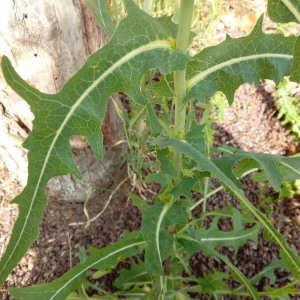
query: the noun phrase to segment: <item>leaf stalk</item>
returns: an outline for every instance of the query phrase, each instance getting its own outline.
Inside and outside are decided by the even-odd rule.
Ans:
[[[174,137],[179,138],[184,132],[186,116],[186,105],[184,104],[184,100],[186,96],[186,70],[179,70],[174,72],[175,103],[175,116]],[[194,0],[181,0],[180,7],[180,13],[176,44],[176,50],[186,54],[187,52],[189,42],[190,32],[193,14],[194,4]],[[182,153],[175,153],[173,159],[175,165],[178,171],[182,171]]]

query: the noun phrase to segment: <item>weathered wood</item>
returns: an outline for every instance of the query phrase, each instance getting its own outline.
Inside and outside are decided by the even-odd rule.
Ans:
[[[33,86],[46,93],[57,93],[63,85],[84,63],[87,57],[105,43],[106,38],[100,28],[96,26],[92,15],[86,7],[83,0],[64,0],[48,1],[34,0],[30,1],[22,0],[6,0],[0,2],[0,56],[5,55],[9,57],[13,65],[22,78],[29,82]],[[114,170],[121,161],[120,148],[115,148],[111,151],[111,146],[119,137],[119,132],[110,129],[115,128],[121,128],[117,115],[106,118],[105,125],[106,130],[105,143],[108,145],[104,154],[104,162],[98,162],[83,137],[72,137],[71,142],[76,161],[83,172],[85,183],[81,183],[71,175],[56,178],[50,181],[48,187],[48,195],[57,199],[84,201],[87,185],[106,186],[109,177],[113,176]],[[32,128],[33,117],[27,104],[9,88],[0,73],[0,127],[0,160],[3,166],[8,169],[10,175],[6,180],[19,180],[22,186],[26,185],[27,171],[26,151],[20,147],[21,141],[25,139]],[[108,110],[112,109],[111,102]]]

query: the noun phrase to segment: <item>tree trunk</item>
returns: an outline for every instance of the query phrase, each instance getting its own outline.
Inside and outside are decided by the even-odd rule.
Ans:
[[[0,2],[0,56],[7,55],[20,76],[36,88],[46,93],[57,93],[71,76],[83,65],[89,55],[105,44],[106,38],[100,28],[96,26],[93,16],[86,7],[83,0],[68,0],[46,1],[34,0],[30,1],[20,0],[8,0]],[[104,122],[104,162],[99,162],[94,156],[84,137],[72,136],[70,140],[74,154],[74,158],[83,174],[83,182],[79,181],[71,175],[53,178],[49,183],[47,190],[48,197],[73,201],[84,201],[88,186],[106,187],[111,183],[111,179],[121,163],[122,157],[122,147],[112,147],[121,137],[118,128],[122,128],[119,118],[114,110],[112,102],[109,100],[108,115]],[[5,191],[5,186],[10,186],[10,182],[17,180],[23,188],[27,180],[27,164],[26,151],[21,147],[21,143],[28,135],[32,129],[33,116],[27,103],[11,90],[0,72],[0,163],[1,175],[6,177],[4,181],[0,182],[0,190],[5,194],[15,194],[11,191]]]

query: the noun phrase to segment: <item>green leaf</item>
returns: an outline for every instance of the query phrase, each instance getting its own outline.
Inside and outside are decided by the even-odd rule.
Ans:
[[[174,83],[173,74],[168,74],[167,76],[160,78],[160,81],[158,82],[147,85],[146,89],[153,92],[159,97],[171,98],[174,97],[175,92],[174,91]]]
[[[94,16],[97,24],[103,29],[109,39],[110,39],[115,31],[116,28],[112,20],[110,15],[107,10],[107,0],[87,0],[85,1],[87,6]]]
[[[202,125],[197,124],[186,134],[185,139],[185,140],[199,151],[204,154],[205,154],[206,149],[205,136],[204,129],[205,131],[206,124],[200,124]]]
[[[148,274],[146,270],[145,263],[140,260],[138,264],[133,261],[132,262],[132,266],[131,264],[130,270],[128,270],[124,268],[120,271],[120,275],[119,276],[114,282],[114,286],[118,288],[127,289],[134,285],[139,286],[145,285],[151,283],[152,281],[151,277]]]
[[[282,177],[282,182],[291,182],[296,180],[299,179],[300,161],[299,157],[285,157],[281,159],[281,163],[284,165],[278,165],[278,169]],[[261,183],[267,180],[268,179],[265,172],[263,170],[259,173],[257,173],[252,176],[252,179]]]
[[[255,300],[259,300],[261,299],[259,295],[256,290],[255,290],[251,284],[251,283],[242,273],[235,265],[231,263],[229,259],[225,256],[222,255],[217,252],[214,254],[230,267],[231,273],[234,279],[238,282],[245,286],[250,296]]]
[[[298,140],[300,137],[300,117],[299,112],[300,108],[299,99],[296,97],[290,97],[292,90],[289,86],[289,81],[285,78],[279,85],[275,94],[276,104],[279,111],[277,117],[281,122],[281,124],[288,128],[288,131],[293,133]]]
[[[271,264],[267,266],[260,272],[249,280],[252,284],[253,284],[257,283],[260,279],[266,277],[270,279],[270,283],[274,284],[276,281],[276,276],[274,273],[275,269],[282,268],[280,269],[285,268],[285,266],[284,261],[279,259],[274,259]],[[238,287],[235,291],[239,291],[243,290],[243,286]]]
[[[248,171],[259,169],[259,164],[254,160],[250,158],[249,159],[245,158],[246,159],[242,159],[239,163],[232,171],[235,177],[237,178],[241,178],[244,174],[250,172]]]
[[[78,251],[77,255],[79,258],[80,262],[84,262],[88,257],[88,255],[85,248],[81,246],[79,246],[79,253]]]
[[[222,210],[219,208],[214,209],[213,211],[207,212],[206,216],[207,215],[208,215],[220,217],[229,217],[234,218],[237,214],[238,213],[240,214],[240,212],[235,208],[229,204],[227,204],[227,209],[226,211]],[[245,225],[248,223],[257,223],[257,222],[249,211],[245,212],[243,212],[240,216],[242,221],[242,224]]]
[[[274,290],[272,287],[266,286],[265,289],[268,294],[268,297],[273,300],[289,300],[291,299],[289,295],[298,295],[299,293],[293,283],[289,284],[287,284],[287,285],[280,288]]]
[[[281,249],[282,256],[288,268],[293,274],[295,278],[300,278],[300,261],[296,254],[288,246],[284,238],[274,227],[269,221],[259,210],[255,208],[245,196],[242,190],[229,178],[227,176],[222,169],[221,169],[196,149],[184,141],[173,139],[166,137],[158,137],[153,141],[162,147],[174,147],[177,152],[181,152],[196,161],[198,165],[198,170],[201,172],[206,171],[210,172],[212,177],[221,181],[226,187],[244,206],[248,210],[256,217],[264,228],[265,237],[269,240],[277,244]]]
[[[272,296],[271,294],[270,299],[273,300],[291,300],[291,299],[288,293],[283,295],[277,296]]]
[[[296,38],[292,37],[286,38],[279,34],[264,34],[261,29],[263,18],[261,17],[252,32],[249,36],[235,39],[228,36],[224,42],[216,46],[206,48],[193,58],[195,59],[187,65],[187,84],[188,94],[186,101],[196,98],[202,101],[211,96],[217,91],[222,91],[226,96],[230,104],[232,103],[235,91],[242,84],[246,83],[257,84],[261,78],[271,79],[278,83],[289,74],[293,57],[293,49]]]
[[[178,172],[170,158],[169,150],[167,149],[157,149],[157,157],[158,159],[161,163],[161,170],[164,175],[168,175],[175,178],[179,178],[179,176]]]
[[[294,54],[292,68],[291,73],[290,80],[293,81],[299,82],[300,80],[300,37],[298,37],[295,43],[294,48]]]
[[[258,242],[258,234],[261,227],[257,224],[251,228],[245,229],[243,227],[241,214],[238,210],[234,210],[233,223],[233,230],[224,232],[219,230],[218,223],[220,216],[216,216],[213,221],[209,229],[203,228],[196,230],[195,228],[191,227],[188,228],[186,233],[181,233],[177,238],[184,238],[191,241],[196,240],[200,243],[205,244],[205,248],[214,249],[217,247],[227,246],[228,247],[233,246],[235,255],[236,255],[240,247],[244,245],[248,240],[252,240],[257,246]]]
[[[293,22],[300,23],[300,2],[297,0],[268,0],[268,13],[271,19],[276,22],[283,23]]]
[[[207,294],[212,295],[216,297],[216,299],[219,299],[218,294],[218,290],[227,291],[228,291],[229,295],[231,290],[230,290],[228,285],[224,282],[224,279],[229,279],[229,274],[223,273],[216,271],[212,274],[206,274],[203,279],[201,278],[197,278],[193,276],[191,276],[185,279],[186,282],[194,282],[199,284],[201,288],[201,291],[199,292],[200,296],[202,294]]]
[[[166,177],[161,173],[149,173],[146,178],[145,180],[145,184],[146,183],[154,182],[160,184],[161,186],[165,186],[167,182]]]
[[[109,96],[119,91],[124,91],[138,103],[146,104],[147,100],[140,92],[140,81],[145,72],[151,68],[161,68],[163,75],[177,69],[184,69],[185,63],[189,60],[188,56],[174,51],[170,40],[176,37],[176,27],[171,21],[170,16],[156,19],[143,12],[130,0],[125,0],[128,16],[120,22],[119,26],[108,44],[89,57],[85,65],[67,82],[59,93],[48,95],[35,90],[19,77],[6,57],[2,57],[2,68],[4,76],[9,85],[22,97],[28,102],[35,117],[33,124],[33,130],[23,145],[28,151],[29,171],[28,184],[20,195],[13,202],[19,204],[19,217],[15,224],[7,249],[0,262],[0,285],[1,285],[37,236],[42,213],[47,201],[45,190],[47,183],[52,177],[71,173],[80,179],[81,175],[74,161],[69,141],[70,136],[75,135],[85,136],[94,151],[95,157],[102,159],[102,143],[103,137],[100,130],[105,113]]]
[[[249,294],[252,298],[256,300],[260,300],[259,294],[257,292],[253,287],[250,282],[241,272],[235,265],[233,265],[227,257],[222,255],[209,246],[207,243],[194,238],[192,237],[194,236],[187,236],[183,239],[178,239],[179,243],[181,243],[187,251],[187,252],[191,254],[198,251],[203,250],[205,255],[214,256],[220,259],[230,267],[231,271],[231,273],[234,279],[239,282],[246,287]]]
[[[214,164],[224,171],[227,175],[237,186],[241,186],[241,185],[233,174],[232,169],[235,164],[239,161],[243,161],[245,159],[251,159],[256,161],[264,171],[268,180],[272,186],[278,192],[284,179],[278,167],[281,164],[290,169],[289,170],[297,174],[299,179],[300,175],[300,169],[297,170],[291,162],[290,158],[283,157],[281,156],[262,153],[249,152],[239,149],[232,154],[224,156],[218,159],[214,160]],[[300,161],[299,157],[297,161]]]
[[[171,254],[172,246],[174,241],[172,236],[167,232],[166,227],[173,224],[186,224],[188,217],[187,210],[187,206],[185,202],[166,203],[158,202],[153,205],[148,205],[145,201],[134,195],[130,195],[130,196],[134,203],[142,212],[142,232],[147,245],[146,248],[145,261],[147,272],[151,275],[163,275],[163,260],[167,258]]]
[[[89,269],[96,269],[102,271],[114,266],[122,259],[136,255],[142,251],[145,246],[145,243],[141,232],[127,233],[124,238],[118,242],[102,249],[90,248],[91,256],[87,258],[84,262],[79,264],[61,277],[48,284],[42,284],[30,287],[22,288],[10,288],[9,291],[16,299],[25,300],[64,300],[74,291],[79,287],[86,276]]]
[[[103,271],[102,270],[100,271],[96,271],[92,276],[93,279],[98,279],[112,272],[112,269],[108,269]]]
[[[156,137],[160,135],[162,131],[162,129],[159,120],[153,107],[151,103],[148,103],[147,106],[148,112],[148,116],[150,121],[150,125],[154,136]]]
[[[183,195],[188,199],[190,200],[191,198],[191,190],[198,181],[199,179],[195,176],[193,177],[185,177],[176,185],[170,193],[174,198],[175,200],[179,199],[180,196]]]

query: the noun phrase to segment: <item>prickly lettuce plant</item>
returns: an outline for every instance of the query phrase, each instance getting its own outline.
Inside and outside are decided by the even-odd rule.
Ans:
[[[209,294],[218,299],[225,295],[249,296],[256,300],[267,294],[272,299],[288,299],[290,294],[296,294],[295,285],[300,282],[300,262],[297,255],[287,244],[283,237],[268,220],[245,196],[239,178],[255,169],[262,169],[265,177],[277,192],[283,182],[300,178],[300,160],[296,157],[285,157],[226,148],[226,155],[215,160],[211,160],[211,153],[224,150],[225,148],[212,149],[209,127],[205,122],[199,124],[186,113],[186,109],[195,99],[205,105],[205,100],[217,91],[223,92],[231,105],[235,90],[243,83],[258,83],[260,78],[268,78],[278,83],[286,76],[291,76],[291,80],[300,81],[300,39],[278,35],[267,35],[262,32],[262,17],[249,36],[237,39],[227,36],[226,41],[217,46],[207,48],[192,58],[187,53],[188,44],[193,35],[190,31],[194,0],[181,0],[179,24],[175,26],[170,17],[153,18],[142,11],[130,0],[124,0],[128,16],[115,28],[106,9],[107,0],[88,0],[87,4],[94,14],[98,23],[105,31],[110,39],[108,44],[89,57],[84,66],[65,85],[59,93],[52,95],[43,94],[32,87],[19,77],[6,57],[2,58],[2,67],[6,82],[29,103],[35,116],[32,132],[23,145],[29,150],[29,175],[27,187],[13,202],[19,204],[19,215],[9,243],[0,263],[0,283],[2,284],[37,236],[42,213],[47,201],[45,193],[46,184],[52,177],[71,173],[81,179],[81,175],[73,160],[69,140],[70,135],[85,135],[97,158],[102,158],[102,135],[100,129],[105,112],[107,100],[112,93],[123,91],[147,112],[154,139],[149,140],[155,148],[160,165],[160,172],[148,177],[148,181],[156,181],[162,185],[161,191],[153,200],[153,205],[148,204],[135,195],[131,195],[132,201],[142,212],[143,217],[141,231],[126,233],[120,241],[103,249],[90,248],[90,256],[85,256],[77,266],[53,282],[25,288],[11,288],[10,292],[15,298],[28,300],[37,299],[89,299],[84,288],[95,287],[85,278],[96,270],[95,279],[105,274],[121,260],[135,256],[144,251],[144,259],[133,263],[130,270],[122,270],[114,285],[119,289],[118,293],[101,295],[101,299],[117,299],[121,296],[130,299],[190,299],[190,293]],[[217,250],[219,246],[233,247],[234,253],[250,239],[256,244],[260,228],[264,233],[264,238],[278,245],[282,259],[274,262],[251,279],[246,278],[232,261]],[[214,178],[242,204],[243,213],[229,205],[226,211],[204,212],[198,220],[191,213],[197,204],[192,202],[191,190],[210,178]],[[199,251],[228,265],[230,273],[215,272],[200,279],[192,275],[189,269],[189,260],[192,254]],[[297,1],[270,0],[269,5],[270,16],[279,21],[299,21],[300,9]],[[175,106],[174,121],[167,135],[157,116],[153,105],[159,103],[161,97],[172,97]],[[293,274],[294,282],[278,289],[267,288],[259,293],[254,286],[262,277],[269,277],[271,284],[275,282],[275,268],[285,268]],[[142,77],[150,69],[160,69],[162,77],[160,82],[151,86],[148,91],[142,91],[140,87]],[[218,220],[222,215],[233,219],[233,231],[225,232],[218,230]],[[224,279],[235,279],[241,286],[234,291],[225,283]],[[203,227],[203,218],[211,214],[214,218],[210,228]],[[149,97],[149,91],[157,93],[154,98]],[[205,197],[209,196],[206,183]],[[281,18],[283,9],[286,17]]]

